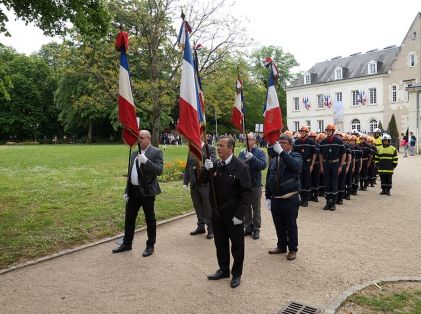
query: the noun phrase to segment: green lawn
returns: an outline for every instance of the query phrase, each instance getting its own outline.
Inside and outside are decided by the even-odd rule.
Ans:
[[[123,145],[31,145],[29,146],[0,146],[0,268],[5,268],[11,264],[57,252],[61,250],[122,232],[124,225],[124,203],[122,199],[126,182],[128,155],[128,147]],[[157,219],[161,220],[191,211],[192,206],[189,194],[183,190],[181,181],[161,182],[162,194],[157,198],[156,207]],[[187,146],[167,146],[164,153],[164,161],[186,160]],[[144,225],[143,215],[139,215],[138,226]]]

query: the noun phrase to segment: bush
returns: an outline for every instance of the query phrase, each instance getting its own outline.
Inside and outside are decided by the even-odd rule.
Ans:
[[[181,180],[186,166],[186,161],[180,160],[175,160],[168,162],[164,163],[164,169],[163,173],[158,179],[160,182],[164,182]]]

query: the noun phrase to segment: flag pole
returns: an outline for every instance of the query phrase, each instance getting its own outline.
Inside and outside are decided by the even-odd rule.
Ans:
[[[249,147],[249,141],[248,137],[246,133],[245,120],[245,113],[243,110],[242,118],[243,132],[243,136],[245,136],[246,142],[246,149],[247,151],[251,151],[251,149]],[[240,78],[240,72],[238,64],[237,67],[237,78],[240,82],[242,86],[241,93],[241,95],[242,97],[243,95],[243,83]],[[244,107],[244,102],[242,103],[243,107],[242,110]],[[243,101],[243,97],[242,98]]]
[[[214,180],[214,172],[213,167],[210,172],[210,188],[212,192],[212,196],[214,203],[215,207],[215,211],[214,211],[217,216],[219,216],[218,210],[218,206],[215,189]],[[206,129],[206,122],[205,122],[202,127],[202,136],[205,148],[207,159],[210,159],[210,153],[207,141],[206,134],[207,134]],[[194,42],[193,48],[195,63],[194,61],[195,66],[195,70],[198,81],[200,81],[199,70],[198,58],[196,46],[196,43]],[[205,107],[203,102],[203,113],[202,113],[205,117]],[[182,17],[184,21],[184,15],[182,12]]]

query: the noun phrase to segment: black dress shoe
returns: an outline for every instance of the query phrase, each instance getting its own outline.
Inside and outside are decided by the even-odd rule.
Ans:
[[[230,284],[231,288],[235,288],[239,286],[241,281],[241,276],[233,276],[233,277]]]
[[[260,230],[257,229],[253,231],[252,239],[256,240],[260,238]]]
[[[330,207],[329,208],[330,211],[335,211],[336,210],[336,206],[335,202],[332,202]]]
[[[225,278],[229,278],[230,277],[230,273],[229,272],[225,272],[220,269],[219,269],[213,274],[206,277],[210,280],[217,280]]]
[[[287,253],[287,249],[286,247],[284,248],[277,248],[279,247],[276,248],[267,252],[270,254],[282,254]]]
[[[191,232],[190,231],[190,235],[195,235],[202,234],[206,232],[204,228],[197,228],[197,229]]]
[[[143,257],[147,257],[153,254],[154,250],[154,247],[148,246],[147,246],[144,251],[142,255]]]
[[[209,230],[206,237],[208,239],[212,239],[214,237],[213,232],[209,232]]]
[[[131,245],[127,245],[123,243],[124,244],[122,244],[118,247],[112,250],[112,253],[118,253],[126,251],[132,250],[132,246]]]
[[[252,235],[252,231],[246,229],[244,232],[244,236]]]

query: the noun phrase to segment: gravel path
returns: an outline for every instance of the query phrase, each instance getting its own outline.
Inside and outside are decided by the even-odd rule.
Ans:
[[[146,237],[146,232],[136,233],[133,251],[116,254],[111,254],[114,243],[110,242],[31,266],[0,275],[0,313],[271,313],[275,313],[290,300],[324,308],[343,291],[356,284],[385,277],[421,276],[421,156],[403,159],[400,154],[400,163],[393,178],[394,184],[391,197],[379,195],[380,184],[366,192],[361,192],[334,212],[320,210],[324,203],[312,203],[299,211],[299,250],[296,261],[287,261],[284,255],[268,255],[267,251],[276,245],[276,236],[270,213],[262,206],[262,220],[261,239],[256,241],[247,236],[245,265],[241,285],[236,289],[230,289],[228,280],[208,281],[205,276],[217,270],[216,256],[213,242],[202,235],[192,237],[188,234],[195,226],[195,215],[158,227],[155,254],[147,258],[141,257]]]

